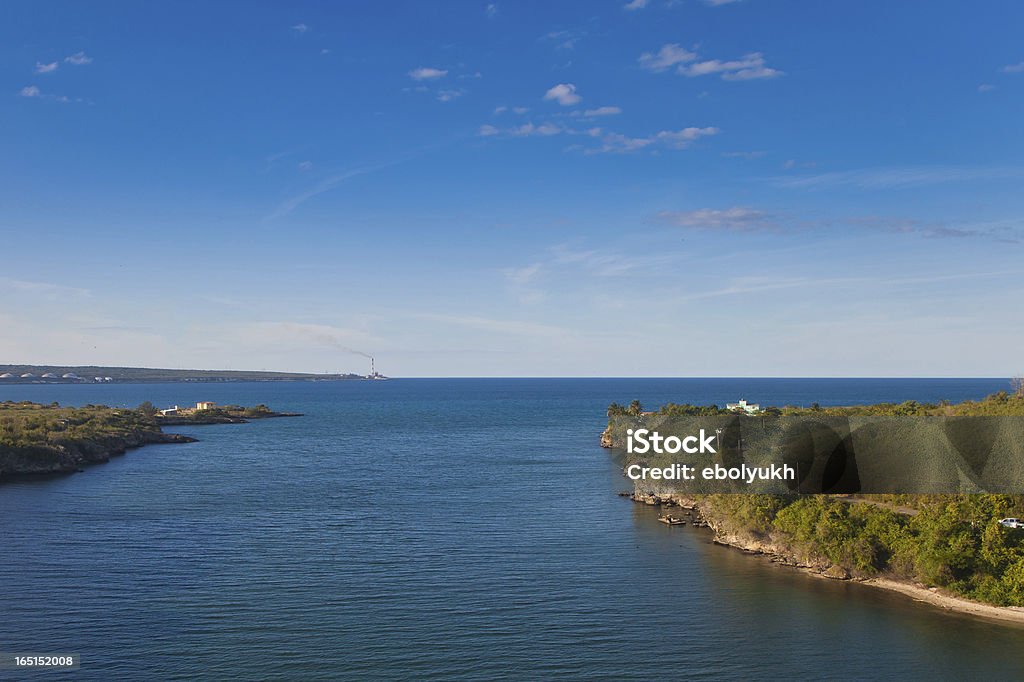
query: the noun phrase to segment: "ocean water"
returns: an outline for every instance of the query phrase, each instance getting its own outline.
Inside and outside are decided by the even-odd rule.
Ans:
[[[197,436],[197,444],[149,446],[72,476],[0,485],[0,651],[78,653],[81,670],[29,676],[95,680],[296,679],[541,679],[553,677],[643,679],[788,677],[1024,679],[1024,629],[959,616],[872,588],[817,579],[711,543],[707,531],[657,524],[657,512],[615,496],[629,487],[598,440],[608,402],[723,402],[743,397],[769,404],[847,404],[859,402],[979,398],[1008,386],[999,380],[548,379],[423,379],[386,382],[0,386],[0,398],[132,406],[149,399],[159,406],[209,400],[304,412],[302,418],[168,429]]]

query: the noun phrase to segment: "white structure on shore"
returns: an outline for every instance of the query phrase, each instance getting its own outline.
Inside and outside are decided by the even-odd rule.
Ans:
[[[749,414],[757,413],[761,410],[760,405],[755,403],[748,403],[746,399],[741,399],[736,403],[727,403],[726,409],[736,411],[741,410]]]

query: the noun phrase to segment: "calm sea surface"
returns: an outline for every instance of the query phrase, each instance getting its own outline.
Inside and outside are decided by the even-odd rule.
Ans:
[[[860,402],[978,398],[1008,386],[1001,380],[465,379],[342,383],[0,386],[0,399],[134,406],[146,399],[160,406],[213,400],[304,412],[305,418],[169,429],[201,438],[197,444],[149,446],[68,477],[0,485],[0,651],[79,653],[83,664],[74,679],[194,679],[509,678],[588,677],[651,679],[782,677],[1024,679],[1024,630],[954,615],[875,589],[813,578],[712,544],[706,532],[657,524],[657,512],[614,496],[627,487],[598,439],[608,402],[724,402],[742,397],[770,404],[850,404]],[[31,679],[64,675],[45,671]]]

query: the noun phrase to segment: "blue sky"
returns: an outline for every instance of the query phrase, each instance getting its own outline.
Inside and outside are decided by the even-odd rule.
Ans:
[[[197,3],[7,2],[0,32],[0,249],[0,358],[7,362],[364,372],[362,352],[374,354],[383,372],[403,376],[1005,376],[1024,370],[1019,348],[1024,332],[1024,141],[1020,124],[1024,99],[1024,6],[1014,2],[872,1],[829,3],[778,0],[498,2]]]

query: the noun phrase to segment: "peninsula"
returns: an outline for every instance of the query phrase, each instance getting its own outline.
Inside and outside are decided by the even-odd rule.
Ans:
[[[1024,624],[1024,525],[1015,520],[1024,517],[1024,494],[800,494],[798,490],[785,494],[691,494],[677,488],[671,481],[636,481],[630,497],[637,502],[655,506],[686,509],[693,525],[711,527],[715,542],[766,556],[776,563],[794,566],[828,578],[854,581],[907,594],[945,609]],[[827,413],[832,416],[849,415],[983,417],[1024,415],[1024,393],[999,392],[980,401],[928,404],[914,402],[846,407],[781,408],[776,412],[796,416]],[[627,425],[642,425],[665,414],[718,416],[727,412],[715,406],[668,405],[655,412],[646,412],[636,400],[626,407],[613,403],[609,410],[609,426],[602,435],[602,445],[613,449],[626,465],[633,460],[621,450]]]
[[[263,418],[302,416],[296,413],[274,412],[264,405],[252,407],[222,406],[205,403],[203,408],[157,410],[151,403],[146,402],[134,409],[92,405],[80,407],[67,407],[54,403],[46,404],[5,401],[0,404],[0,482],[17,477],[63,474],[80,471],[84,465],[104,462],[131,449],[154,443],[181,443],[196,442],[195,438],[181,434],[165,433],[160,426],[166,425],[235,424]]]

